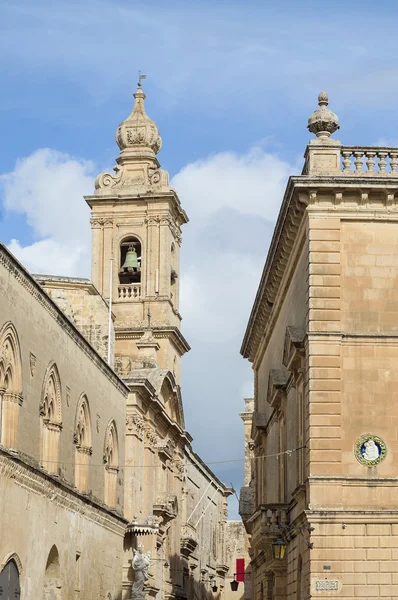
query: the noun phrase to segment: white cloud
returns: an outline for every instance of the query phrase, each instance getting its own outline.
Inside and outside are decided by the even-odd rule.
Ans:
[[[187,165],[173,178],[172,184],[176,189],[191,219],[208,216],[216,213],[220,209],[227,207],[249,215],[260,215],[274,222],[279,209],[281,198],[281,193],[291,172],[291,166],[274,154],[264,152],[263,148],[255,147],[245,154],[240,155],[230,152],[224,152],[212,155],[205,159]]]
[[[88,251],[88,244],[83,243],[77,247],[70,244],[64,244],[52,239],[45,239],[23,247],[17,239],[12,239],[8,245],[9,249],[18,259],[31,273],[39,274],[58,274],[66,276],[87,276],[90,271],[90,261],[91,255]]]
[[[195,446],[205,461],[235,459],[243,455],[243,425],[238,415],[244,408],[243,398],[253,395],[251,366],[238,353],[259,281],[288,176],[297,169],[277,156],[260,148],[255,148],[242,155],[228,152],[213,155],[186,166],[171,180],[191,220],[184,232],[181,275],[181,312],[184,318],[183,331],[192,347],[183,364],[183,391],[187,426],[194,438]],[[243,476],[243,463],[227,463],[213,467],[222,479],[239,487]]]
[[[17,161],[15,168],[12,172],[0,176],[0,188],[2,192],[2,203],[5,211],[18,213],[24,215],[32,237],[36,240],[33,244],[23,247],[17,239],[10,241],[10,249],[29,269],[40,272],[68,275],[88,276],[90,263],[90,236],[89,211],[82,194],[90,193],[94,188],[93,163],[86,161],[80,161],[62,153],[49,149],[40,149],[28,157]]]
[[[185,228],[182,252],[181,311],[184,318],[183,331],[193,348],[183,362],[183,394],[187,426],[194,439],[195,447],[205,461],[236,459],[243,455],[243,426],[238,415],[244,408],[243,397],[252,394],[250,365],[239,356],[239,348],[258,284],[287,178],[294,168],[277,156],[256,147],[243,155],[226,152],[214,155],[186,166],[172,180],[191,219],[189,226]],[[24,214],[35,242],[26,246],[16,239],[10,240],[9,247],[30,270],[43,273],[87,276],[89,271],[90,249],[89,212],[82,197],[93,190],[93,165],[49,149],[42,149],[19,161],[12,172],[0,177],[4,209]],[[232,481],[239,488],[243,464],[234,462],[214,467],[215,472],[228,483]],[[214,425],[214,435],[207,435]]]

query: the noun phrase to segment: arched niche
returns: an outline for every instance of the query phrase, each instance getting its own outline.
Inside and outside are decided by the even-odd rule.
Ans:
[[[22,365],[20,345],[16,329],[11,322],[6,322],[0,332],[0,421],[1,425],[0,436],[0,443],[4,446],[16,449],[18,441],[19,417],[19,413],[23,398],[22,391]]]
[[[60,435],[62,427],[62,398],[60,377],[56,363],[52,361],[48,366],[45,374],[42,389],[42,395],[39,408],[41,420],[41,464],[49,473],[58,473],[59,461],[59,451]]]
[[[119,268],[118,272],[119,276],[119,283],[127,285],[137,283],[141,283],[142,259],[142,248],[140,240],[134,236],[127,236],[120,241],[119,256]]]
[[[75,446],[75,485],[77,489],[83,492],[87,492],[89,488],[89,460],[92,453],[92,434],[91,417],[88,399],[85,394],[81,394],[77,407],[75,419],[74,435],[73,439]]]
[[[62,600],[62,584],[59,554],[56,546],[54,544],[49,553],[46,563],[43,586],[43,600]]]
[[[115,422],[112,418],[108,424],[105,435],[103,458],[105,467],[104,484],[104,501],[108,506],[112,507],[116,506],[117,496],[117,477],[119,466],[119,448],[117,431]]]

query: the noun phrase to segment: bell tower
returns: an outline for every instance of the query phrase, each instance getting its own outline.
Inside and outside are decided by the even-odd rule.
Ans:
[[[144,368],[141,338],[150,329],[153,342],[151,350],[159,367],[173,372],[178,384],[180,380],[180,357],[190,348],[180,332],[179,293],[179,275],[181,236],[181,226],[188,222],[188,217],[182,208],[177,194],[169,185],[168,173],[160,168],[157,156],[162,143],[156,123],[146,115],[144,101],[146,97],[139,82],[132,113],[118,127],[115,139],[121,151],[114,168],[115,174],[103,173],[96,178],[94,195],[84,197],[91,209],[92,243],[92,280],[104,298],[108,300],[112,295],[112,311],[115,317],[115,362],[123,376],[132,368]]]

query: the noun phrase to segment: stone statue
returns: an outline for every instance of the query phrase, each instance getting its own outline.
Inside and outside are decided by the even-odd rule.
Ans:
[[[134,557],[133,555],[132,565],[134,572],[134,582],[132,590],[132,600],[144,600],[145,598],[144,586],[145,582],[148,578],[148,571],[150,563],[151,555],[150,551],[143,553],[144,546],[141,544],[138,545],[138,550],[133,549]]]

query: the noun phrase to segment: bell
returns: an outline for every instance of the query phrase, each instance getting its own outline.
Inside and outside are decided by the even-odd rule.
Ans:
[[[139,271],[140,267],[139,266],[137,254],[133,246],[131,245],[130,245],[126,254],[125,262],[124,263],[121,268],[121,272],[126,270],[130,272],[137,271]]]

